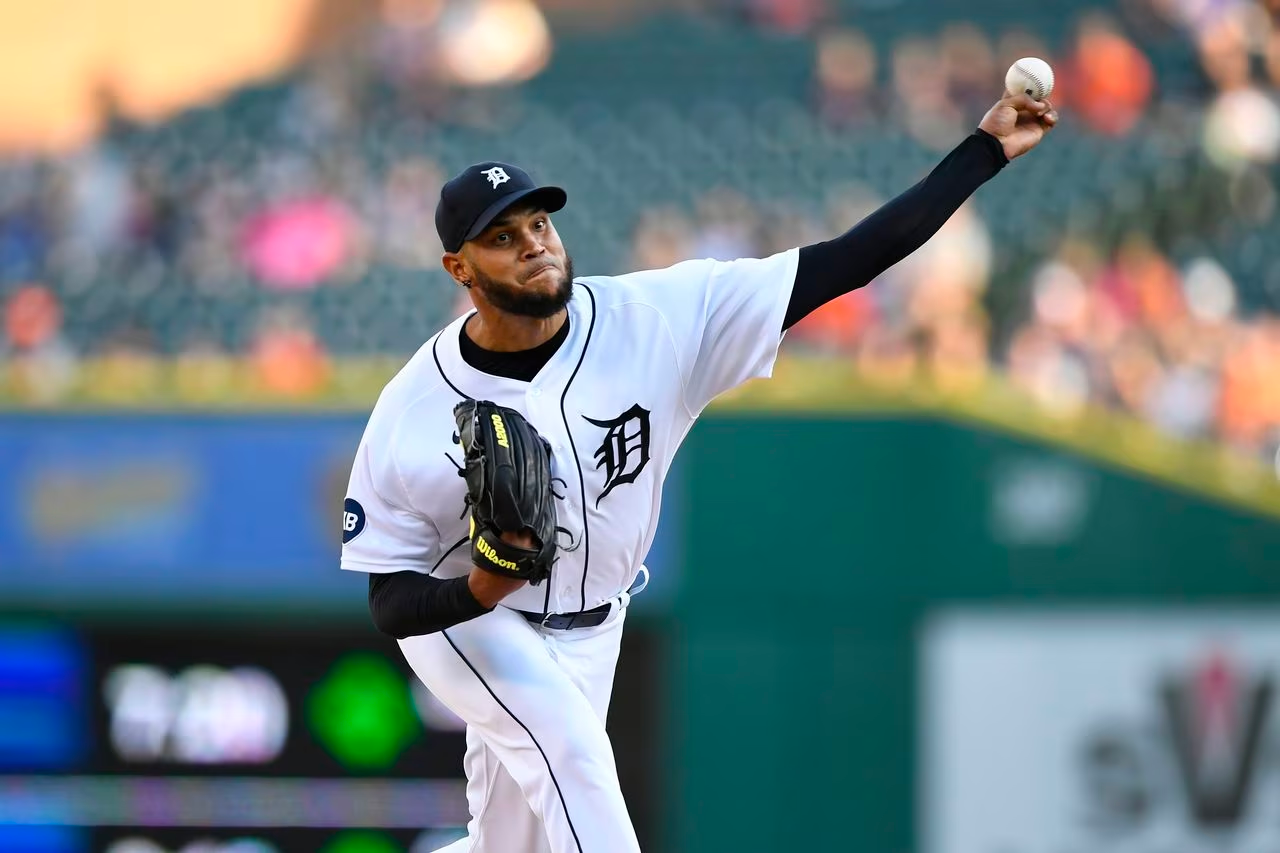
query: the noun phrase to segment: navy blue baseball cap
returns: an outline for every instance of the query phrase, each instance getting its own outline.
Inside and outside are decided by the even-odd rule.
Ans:
[[[564,208],[568,196],[561,187],[539,186],[523,169],[506,163],[491,161],[472,165],[443,185],[435,215],[437,231],[443,247],[447,252],[457,252],[465,242],[478,236],[505,210],[517,202],[526,199],[536,203],[547,212],[554,212]]]

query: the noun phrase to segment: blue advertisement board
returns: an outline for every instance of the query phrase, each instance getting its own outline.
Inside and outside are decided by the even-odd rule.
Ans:
[[[340,518],[351,461],[365,425],[364,415],[162,415],[132,416],[12,415],[0,419],[0,563],[0,606],[146,606],[171,602],[236,608],[363,604],[364,576],[339,570]],[[669,532],[679,511],[679,496],[669,484],[664,524],[648,560],[655,577],[648,600],[658,599],[671,580],[666,569],[674,569]]]
[[[350,417],[102,417],[30,416],[0,420],[0,512],[9,522],[0,527],[0,581],[5,597],[22,601],[116,601],[129,604],[200,597],[212,603],[288,597],[301,603],[353,593],[353,581],[338,571],[338,516],[351,460],[364,423]]]

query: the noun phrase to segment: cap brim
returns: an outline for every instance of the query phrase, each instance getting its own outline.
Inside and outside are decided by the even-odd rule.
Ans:
[[[524,190],[501,198],[484,211],[473,224],[464,238],[464,242],[476,238],[503,212],[519,202],[526,200],[531,200],[538,204],[540,208],[550,213],[561,210],[567,202],[567,194],[562,188],[553,186],[544,186]]]

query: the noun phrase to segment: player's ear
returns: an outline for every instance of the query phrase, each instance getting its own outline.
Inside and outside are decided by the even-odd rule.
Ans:
[[[442,265],[445,270],[454,280],[458,284],[462,286],[468,286],[472,278],[467,262],[460,254],[446,252],[442,257]]]

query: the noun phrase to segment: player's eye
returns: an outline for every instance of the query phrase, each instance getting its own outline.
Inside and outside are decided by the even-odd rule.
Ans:
[[[510,241],[511,236],[508,232],[502,232],[495,236],[494,241],[500,244]]]
[[[535,221],[534,226],[536,230],[544,230],[546,226],[547,222],[545,219],[539,219]]]

